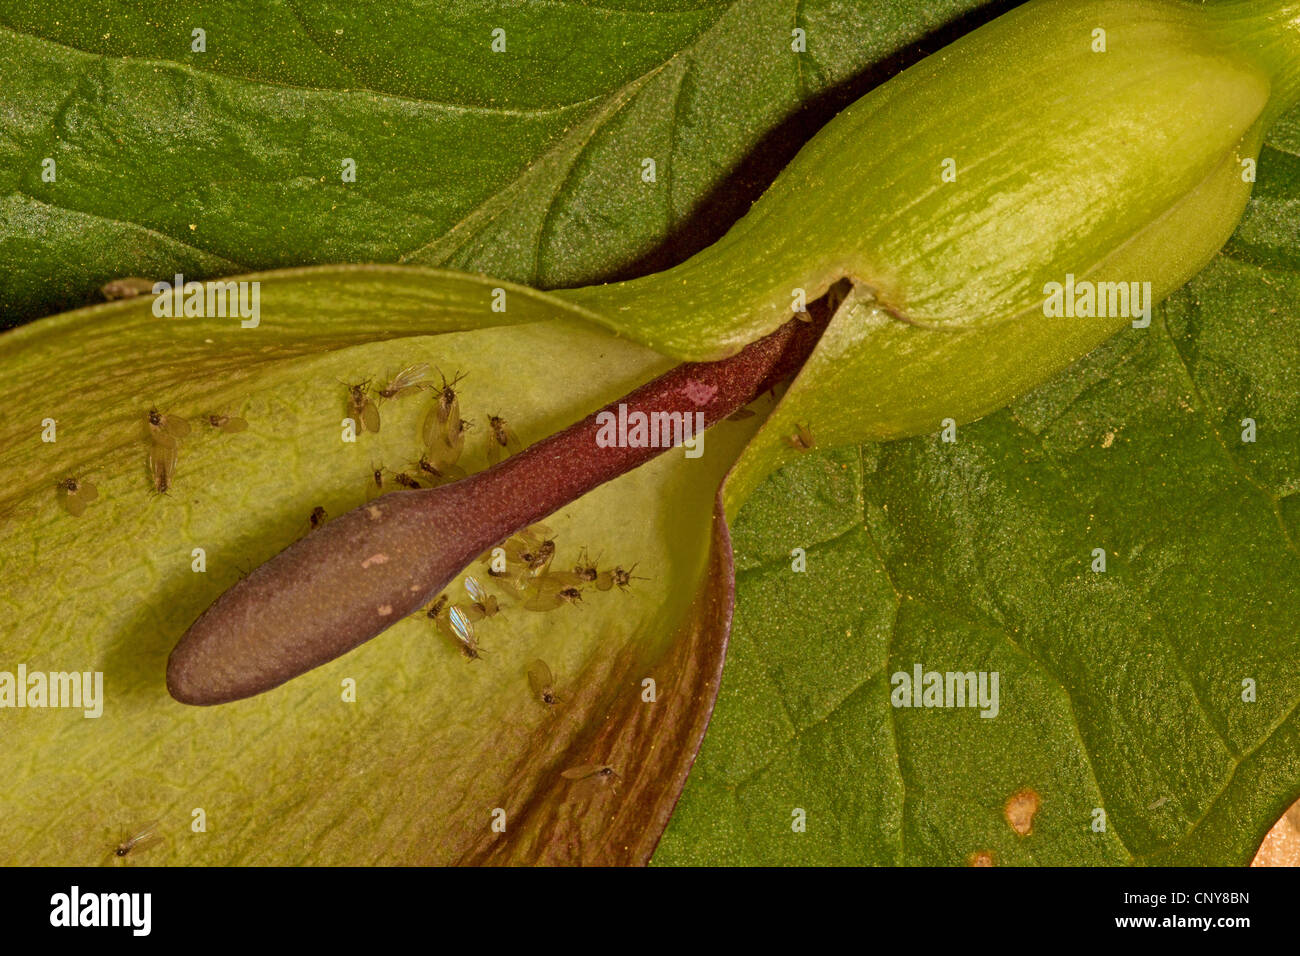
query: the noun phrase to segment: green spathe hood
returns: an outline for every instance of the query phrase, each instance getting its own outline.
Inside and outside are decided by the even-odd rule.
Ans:
[[[646,278],[563,293],[624,333],[682,359],[718,357],[771,330],[790,314],[796,288],[812,298],[840,277],[850,277],[897,317],[936,329],[980,328],[1040,312],[1044,284],[1067,276],[1149,281],[1160,299],[1200,269],[1229,236],[1250,194],[1242,163],[1255,157],[1265,123],[1297,100],[1296,58],[1300,58],[1300,4],[1275,2],[1207,7],[1161,0],[1040,0],[1018,8],[921,62],[842,112],[802,151],[755,206],[722,240],[676,268]],[[1189,237],[1181,211],[1191,205],[1204,214]]]
[[[1256,157],[1269,124],[1300,99],[1300,2],[1229,3],[1211,7],[1166,0],[1035,0],[982,27],[888,82],[838,115],[807,145],[745,217],[719,242],[673,269],[646,278],[560,293],[604,323],[675,357],[704,358],[728,354],[787,319],[800,293],[810,300],[844,277],[854,285],[803,372],[745,453],[728,484],[727,503],[733,512],[760,477],[796,455],[786,439],[802,425],[822,447],[936,432],[946,420],[969,422],[1003,405],[1080,357],[1170,294],[1205,266],[1233,232],[1251,195]],[[1050,291],[1070,280],[1087,283],[1136,283],[1143,309],[1046,313]]]

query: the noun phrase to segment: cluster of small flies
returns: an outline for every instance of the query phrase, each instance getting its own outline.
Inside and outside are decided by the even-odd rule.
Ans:
[[[189,420],[173,414],[165,414],[152,406],[144,416],[144,434],[148,449],[148,468],[153,491],[157,494],[167,494],[173,486],[182,442],[192,431]],[[80,476],[69,476],[56,481],[56,492],[63,508],[74,517],[81,516],[89,503],[98,499],[98,490],[92,481]],[[222,413],[203,415],[203,421],[216,432],[235,433],[246,430],[248,426],[244,419]]]
[[[552,568],[557,548],[549,528],[539,523],[521,531],[481,557],[487,579],[501,594],[492,594],[476,576],[468,575],[462,580],[467,600],[454,601],[445,593],[419,612],[455,643],[467,661],[481,660],[483,653],[474,625],[498,615],[513,602],[530,611],[545,612],[567,605],[581,605],[586,587],[603,593],[617,588],[626,592],[633,580],[646,580],[620,565],[603,569],[582,550],[571,571]],[[381,405],[424,391],[433,391],[433,401],[423,416],[419,427],[420,457],[405,470],[393,472],[379,466],[371,466],[372,493],[383,494],[394,486],[405,489],[432,487],[463,478],[467,472],[459,465],[472,422],[462,417],[458,386],[465,376],[458,372],[449,379],[438,369],[438,383],[429,380],[430,364],[421,362],[405,367],[381,387],[373,387],[370,380],[345,384],[347,413],[360,431],[377,433],[381,426]],[[520,442],[502,414],[487,415],[486,461],[490,467],[520,449]],[[526,673],[534,697],[549,708],[560,702],[549,666],[540,659],[530,662]],[[587,764],[562,772],[565,779],[618,776],[607,764]],[[309,518],[313,530],[325,522],[325,509],[316,507]]]
[[[158,494],[167,494],[173,485],[182,440],[191,433],[189,421],[174,414],[164,414],[151,407],[146,416],[146,436],[149,443],[149,469],[154,491]],[[222,413],[203,415],[203,420],[211,429],[228,434],[242,432],[249,426],[244,419]]]
[[[502,598],[515,600],[529,611],[543,612],[583,602],[583,589],[590,587],[598,591],[627,590],[633,580],[646,580],[632,573],[636,569],[617,566],[601,570],[583,548],[571,572],[552,568],[557,546],[548,527],[538,524],[525,529],[480,557],[488,578],[502,593],[502,597],[489,592],[475,575],[467,575],[463,580],[467,601],[454,603],[446,592],[417,614],[423,615],[454,642],[468,662],[481,660],[484,653],[475,630],[475,623],[498,616],[503,610]],[[527,667],[527,677],[534,698],[549,709],[561,702],[552,672],[544,660],[535,659]],[[603,763],[592,763],[569,768],[560,775],[572,781],[592,777],[610,778],[619,776],[612,766]]]
[[[456,386],[465,377],[457,373],[450,381],[439,371],[440,385],[427,382],[430,365],[422,363],[405,367],[384,386],[372,391],[369,381],[347,385],[347,412],[361,431],[380,431],[380,401],[391,401],[431,388],[436,398],[421,422],[422,453],[409,471],[390,473],[394,484],[409,489],[434,486],[466,476],[459,463],[472,422],[462,418]],[[583,548],[572,570],[553,569],[556,545],[549,528],[539,523],[523,530],[481,557],[488,579],[498,586],[507,602],[513,600],[527,610],[541,612],[582,603],[585,588],[601,592],[628,589],[633,580],[646,580],[620,565],[601,569]],[[483,656],[473,624],[502,612],[502,599],[488,591],[472,574],[463,580],[468,601],[453,603],[446,593],[420,612],[454,641],[468,662]],[[192,430],[188,419],[151,408],[144,417],[149,469],[154,493],[167,494],[173,486],[182,443]],[[62,505],[72,516],[80,516],[99,493],[91,481],[72,475],[56,483]],[[519,441],[502,415],[488,415],[487,462],[491,466],[520,448]],[[549,709],[561,702],[550,667],[539,658],[528,665],[527,678],[534,697]],[[121,860],[160,842],[156,822],[127,837],[113,848],[113,858]],[[609,764],[595,763],[569,768],[560,775],[569,780],[619,776]],[[243,418],[216,413],[203,416],[204,423],[217,432],[238,433],[249,427]],[[308,517],[311,530],[323,525],[326,509],[316,506]],[[372,468],[373,487],[381,494],[385,489],[385,468]]]
[[[601,570],[583,548],[572,571],[552,569],[557,547],[548,527],[538,524],[524,529],[481,557],[488,578],[500,591],[507,601],[513,600],[528,611],[547,612],[566,605],[576,606],[582,603],[584,589],[590,587],[602,592],[618,588],[626,592],[633,580],[646,580],[634,573],[635,565],[625,570],[621,565]],[[474,630],[474,623],[494,617],[503,611],[502,598],[488,591],[477,577],[467,574],[463,582],[468,601],[453,603],[446,592],[420,612],[455,642],[468,661],[481,660],[482,651]]]
[[[435,394],[435,400],[421,420],[419,433],[421,453],[405,470],[395,471],[373,464],[370,471],[373,494],[382,494],[397,487],[408,489],[432,487],[464,478],[467,473],[458,463],[464,451],[466,435],[474,423],[462,417],[457,386],[465,376],[457,372],[450,381],[439,371],[440,384],[428,381],[430,369],[428,362],[406,366],[381,387],[373,387],[370,380],[345,385],[347,414],[359,431],[378,433],[381,427],[380,404],[431,389]],[[489,436],[486,456],[489,466],[520,449],[520,442],[504,417],[498,414],[487,416]],[[325,509],[317,505],[309,516],[310,529],[315,530],[323,524],[327,516]]]
[[[427,362],[406,366],[382,387],[373,390],[369,380],[346,385],[348,414],[362,432],[379,432],[381,424],[380,402],[397,400],[424,390],[433,390],[436,399],[423,417],[420,432],[422,452],[418,460],[411,463],[410,470],[390,473],[394,482],[404,488],[428,487],[462,478],[466,473],[458,463],[464,450],[466,433],[473,428],[472,422],[461,417],[460,401],[456,387],[465,377],[457,372],[449,381],[439,370],[439,385],[428,381],[430,367]],[[519,449],[520,443],[505,418],[498,414],[488,416],[487,462],[491,466]],[[376,489],[382,493],[385,479],[383,467],[374,467],[371,472]]]

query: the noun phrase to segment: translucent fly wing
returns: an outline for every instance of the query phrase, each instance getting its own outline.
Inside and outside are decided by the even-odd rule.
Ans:
[[[179,445],[177,439],[160,426],[159,427],[149,426],[150,431],[149,438],[152,445],[159,446],[167,446],[175,448]]]
[[[453,431],[449,431],[442,427],[436,427],[431,440],[427,445],[427,456],[435,466],[441,469],[445,469],[455,464],[463,453],[465,441],[465,431],[458,428]]]
[[[529,526],[519,531],[516,536],[521,538],[528,542],[535,547],[539,546],[546,540],[553,539],[554,536],[551,528],[544,524],[538,523]]]
[[[464,610],[458,605],[452,605],[448,612],[449,624],[456,638],[465,644],[471,644],[474,640],[473,628]]]
[[[220,431],[230,434],[245,431],[248,427],[248,423],[243,418],[231,416],[222,416],[222,423],[218,426]]]
[[[574,572],[548,571],[543,576],[539,575],[536,579],[538,584],[546,581],[548,587],[552,587],[557,590],[570,587],[580,588],[589,582],[586,578]]]
[[[60,500],[63,507],[67,513],[74,517],[80,517],[84,512],[86,508],[86,501],[79,493],[64,491],[60,491]]]
[[[519,533],[506,540],[502,546],[508,562],[517,563],[523,562],[525,556],[533,553],[535,545]]]
[[[166,493],[172,485],[178,458],[178,446],[174,440],[155,441],[151,444],[150,455],[150,469],[155,491],[159,493]]]
[[[380,432],[380,416],[378,408],[374,403],[367,398],[361,411],[361,422],[363,429],[375,433]]]
[[[493,563],[490,559],[487,563],[487,575],[499,588],[516,595],[527,592],[533,580],[526,574],[528,569],[507,563],[505,571],[498,571],[493,567]]]
[[[542,611],[550,610],[566,603],[577,605],[582,603],[582,593],[580,589],[569,586],[559,588],[545,579],[540,583],[544,586],[530,588],[527,592],[528,596],[524,603],[524,607],[529,610]]]
[[[555,572],[557,573],[535,577],[528,581],[527,588],[530,594],[537,595],[557,595],[566,589],[574,586],[563,579],[568,575],[564,572]]]
[[[465,593],[469,594],[469,599],[476,604],[487,606],[487,601],[492,596],[484,590],[484,585],[478,583],[478,579],[468,574],[465,578]]]
[[[792,447],[799,451],[806,451],[814,448],[815,442],[810,429],[806,426],[801,424],[796,424],[796,433],[786,436],[786,442]]]
[[[525,609],[542,612],[552,610],[559,607],[563,602],[558,591],[549,593],[532,593],[525,601],[523,605]]]
[[[132,857],[137,857],[153,848],[161,845],[164,841],[162,836],[156,833],[151,832],[134,839],[127,856]]]
[[[440,426],[445,427],[450,423],[459,421],[460,412],[459,399],[456,395],[448,398],[445,392],[437,407],[437,420]]]
[[[175,438],[182,438],[188,435],[191,430],[191,426],[187,420],[174,415],[165,415],[164,420],[163,429],[171,436]]]
[[[440,427],[435,427],[432,438],[426,445],[426,459],[435,469],[445,473],[455,466],[463,451],[464,445],[464,437],[462,432],[459,441],[450,441]]]
[[[543,576],[549,568],[555,554],[555,543],[549,540],[538,542],[530,536],[526,537],[521,533],[505,541],[503,545],[508,561],[522,567],[527,577],[537,578]]]
[[[421,440],[424,448],[431,448],[435,443],[441,431],[441,424],[438,420],[438,407],[435,403],[424,416],[421,428]]]

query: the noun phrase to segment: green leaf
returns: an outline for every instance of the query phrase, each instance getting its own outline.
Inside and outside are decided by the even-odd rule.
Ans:
[[[411,262],[481,272],[546,288],[659,269],[716,239],[751,203],[812,132],[881,76],[859,75],[907,42],[979,5],[977,0],[945,0],[913,13],[886,2],[731,3],[670,0],[551,5],[432,2],[382,7],[345,0],[251,4],[174,3],[147,12],[107,0],[54,4],[15,0],[0,8],[0,67],[8,109],[0,110],[0,258],[11,266],[0,277],[0,313],[7,325],[96,300],[102,283],[131,274],[166,279],[179,270],[192,279],[279,267],[342,261]],[[788,47],[795,24],[826,38],[798,58]],[[641,159],[659,156],[658,187],[641,183]],[[491,30],[506,30],[507,52],[491,53]],[[205,29],[207,53],[191,52],[193,28]],[[342,182],[342,159],[357,160],[356,183]],[[41,161],[55,159],[58,180],[43,182]]]
[[[1129,329],[1006,410],[959,429],[956,444],[932,436],[810,455],[768,479],[743,510],[735,529],[739,605],[723,685],[706,744],[655,858],[656,863],[964,864],[983,851],[1005,864],[1246,863],[1271,824],[1300,792],[1300,665],[1295,654],[1300,588],[1300,372],[1293,325],[1300,308],[1300,113],[1293,112],[1270,137],[1251,209],[1223,256],[1170,300],[1148,330]],[[931,671],[999,671],[1000,712],[987,720],[975,710],[892,708],[890,676],[918,664]],[[1006,802],[1027,787],[1042,801],[1029,835],[1019,836],[1004,815]],[[790,550],[807,549],[808,573],[792,572]],[[793,809],[807,810],[807,832],[791,832]],[[1242,443],[1244,418],[1257,422],[1257,442]],[[1106,572],[1092,572],[1093,548],[1106,550]],[[1245,679],[1256,682],[1258,701],[1242,701]],[[1106,832],[1091,830],[1096,809],[1106,812]]]
[[[663,356],[573,321],[562,302],[511,286],[505,315],[490,311],[492,281],[410,267],[304,269],[261,278],[261,325],[245,330],[237,318],[157,319],[151,298],[99,306],[35,323],[0,337],[5,456],[0,466],[0,609],[11,624],[0,644],[4,672],[104,672],[103,716],[85,719],[79,709],[2,709],[1,807],[7,860],[88,865],[106,858],[125,830],[158,819],[163,840],[141,863],[637,862],[646,860],[683,783],[707,721],[725,642],[731,577],[724,527],[712,523],[719,480],[753,430],[746,422],[709,431],[710,454],[696,461],[671,453],[600,488],[547,520],[557,544],[556,568],[574,565],[583,547],[604,566],[637,564],[638,579],[627,590],[591,591],[581,604],[538,613],[504,592],[501,613],[476,625],[485,660],[472,663],[423,615],[399,623],[373,642],[268,694],[220,707],[186,707],[166,695],[165,656],[192,620],[244,572],[306,533],[315,506],[334,517],[374,496],[373,468],[414,471],[429,394],[381,403],[379,433],[342,441],[348,382],[382,380],[419,361],[466,374],[459,386],[462,413],[476,425],[460,463],[472,471],[485,466],[485,415],[504,414],[524,443],[534,442],[669,367]],[[169,495],[152,494],[146,414],[151,406],[190,421]],[[551,710],[533,695],[525,671],[536,657],[549,663],[562,701]],[[68,513],[55,483],[70,475],[99,491],[78,518]],[[565,780],[563,771],[585,763],[609,763],[621,778]],[[243,417],[248,430],[226,435],[203,420],[215,412]],[[654,678],[664,699],[651,708],[640,699],[645,678]],[[55,419],[58,440],[44,443],[34,424]],[[207,832],[189,830],[195,807],[206,811]],[[506,835],[490,830],[496,807],[506,812]],[[447,589],[453,601],[466,601],[458,582]]]

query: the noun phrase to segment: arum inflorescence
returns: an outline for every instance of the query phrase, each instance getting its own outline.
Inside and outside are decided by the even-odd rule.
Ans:
[[[1300,99],[1300,0],[1202,5],[1163,0],[1033,0],[915,66],[845,110],[806,146],[744,219],[716,244],[670,270],[636,280],[558,293],[590,319],[678,358],[693,360],[621,400],[659,410],[702,411],[710,424],[735,412],[783,373],[801,372],[728,485],[735,503],[769,468],[807,448],[931,431],[944,419],[968,421],[1002,405],[1128,324],[1150,321],[1150,308],[1202,268],[1232,233],[1250,195],[1255,160],[1269,124]],[[465,481],[383,497],[323,526],[224,593],[179,642],[167,667],[169,689],[184,702],[211,704],[259,693],[350,650],[426,603],[481,551],[660,451],[623,448],[596,449],[594,415]],[[455,385],[439,370],[438,403],[424,426],[434,469],[458,458],[464,434]],[[802,303],[834,290],[838,308],[825,331],[801,322]],[[349,409],[364,429],[378,432],[380,415],[362,385],[349,388]],[[1088,287],[1093,297],[1053,309],[1062,290]],[[494,415],[489,438],[507,449],[512,437]],[[394,380],[391,398],[420,384]]]
[[[323,525],[232,586],[193,624],[170,655],[167,672],[168,689],[179,701],[196,704],[222,703],[260,693],[346,653],[430,602],[473,558],[597,486],[667,450],[661,447],[602,446],[596,442],[599,412],[477,474],[452,484],[388,494]],[[707,425],[723,419],[798,369],[814,346],[820,326],[793,321],[730,358],[717,362],[683,364],[614,403],[665,414],[702,414]],[[457,638],[477,657],[467,626]]]

